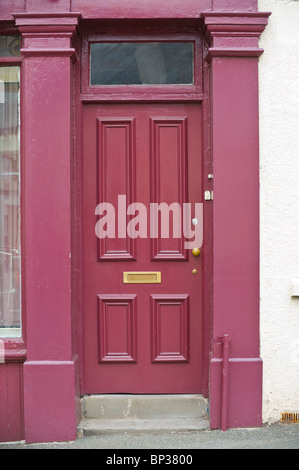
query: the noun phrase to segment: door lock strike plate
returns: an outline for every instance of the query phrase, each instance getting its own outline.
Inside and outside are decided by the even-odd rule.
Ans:
[[[213,191],[206,190],[204,194],[204,198],[206,201],[211,200],[213,200]]]

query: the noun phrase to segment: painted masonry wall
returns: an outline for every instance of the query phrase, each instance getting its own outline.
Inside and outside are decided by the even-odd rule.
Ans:
[[[299,412],[299,297],[291,297],[291,280],[295,278],[299,279],[299,0],[259,0],[259,11],[272,11],[268,25],[261,37],[260,46],[266,50],[259,60],[260,120],[260,226],[261,324],[261,356],[264,364],[263,393],[263,422],[273,422],[279,420],[281,411]]]

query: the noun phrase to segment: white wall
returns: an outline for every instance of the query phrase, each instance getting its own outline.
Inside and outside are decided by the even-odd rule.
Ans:
[[[272,12],[268,25],[260,40],[260,45],[265,51],[259,63],[260,109],[260,228],[261,252],[260,272],[261,278],[261,354],[264,365],[263,419],[265,423],[278,421],[282,411],[299,412],[299,297],[291,297],[291,278],[299,278],[299,0],[259,0],[259,10]]]

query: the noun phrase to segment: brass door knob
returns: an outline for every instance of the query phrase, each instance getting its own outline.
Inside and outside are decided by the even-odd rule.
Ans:
[[[200,254],[200,249],[198,248],[193,248],[192,252],[193,256],[198,257]]]

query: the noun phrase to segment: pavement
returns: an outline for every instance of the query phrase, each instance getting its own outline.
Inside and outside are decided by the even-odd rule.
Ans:
[[[112,463],[106,459],[121,459],[121,455],[138,455],[137,449],[144,449],[139,454],[144,456],[140,463],[145,462],[139,468],[144,468],[150,461],[151,450],[166,449],[179,450],[182,455],[187,455],[184,450],[207,449],[299,449],[299,424],[285,424],[277,423],[270,425],[266,425],[260,428],[230,429],[226,431],[206,429],[194,432],[132,432],[107,433],[97,436],[86,436],[78,437],[76,441],[32,444],[27,444],[23,442],[0,444],[0,449],[68,449],[94,449],[101,450],[98,457],[105,463]],[[124,449],[129,450],[136,450],[133,452],[119,452]],[[113,463],[131,463],[121,461]],[[114,448],[114,452],[106,452]],[[134,467],[138,466],[136,461],[136,465],[132,463]],[[157,460],[150,463],[156,464]],[[148,456],[145,460],[144,455]]]

